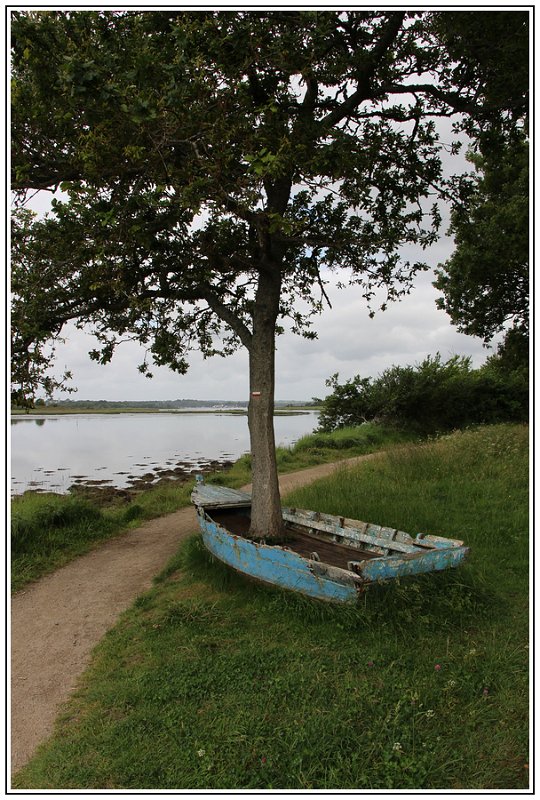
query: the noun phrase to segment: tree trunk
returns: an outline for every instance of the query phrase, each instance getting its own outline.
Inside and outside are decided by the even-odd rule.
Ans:
[[[248,415],[251,448],[252,470],[252,501],[250,534],[255,538],[269,539],[279,537],[282,531],[282,520],[276,459],[273,414],[274,408],[275,370],[275,328],[279,305],[281,283],[279,267],[261,272],[253,316],[253,334],[249,353],[250,375],[250,393]]]

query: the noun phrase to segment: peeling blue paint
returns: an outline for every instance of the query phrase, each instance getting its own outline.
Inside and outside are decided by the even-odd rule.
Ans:
[[[259,544],[243,538],[229,534],[225,529],[206,516],[200,514],[199,519],[205,547],[220,560],[242,573],[268,583],[320,599],[342,602],[353,602],[359,593],[352,575],[348,585],[325,579],[311,572],[308,561],[295,553],[282,547]]]
[[[199,481],[192,495],[192,500],[196,506],[204,543],[208,550],[224,563],[245,574],[267,583],[320,599],[353,604],[367,584],[427,572],[438,571],[457,566],[470,551],[462,541],[420,534],[414,538],[404,532],[339,517],[296,509],[283,508],[283,518],[288,523],[308,531],[313,539],[312,558],[307,558],[284,546],[261,543],[232,533],[212,518],[212,510],[238,509],[238,513],[249,513],[250,495],[223,487],[208,486]],[[332,543],[341,544],[358,551],[358,560],[351,559],[345,569],[321,561],[317,554],[317,537],[327,545]]]

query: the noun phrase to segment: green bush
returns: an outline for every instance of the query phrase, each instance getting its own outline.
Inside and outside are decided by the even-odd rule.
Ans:
[[[502,422],[524,422],[528,420],[528,381],[524,371],[504,371],[489,362],[480,369],[472,370],[470,358],[454,356],[444,363],[438,353],[414,367],[390,367],[375,380],[358,377],[339,385],[337,373],[326,382],[334,391],[325,399],[319,420],[320,431],[326,432],[368,421],[377,421],[423,433],[432,433],[464,427],[473,424],[494,424]]]

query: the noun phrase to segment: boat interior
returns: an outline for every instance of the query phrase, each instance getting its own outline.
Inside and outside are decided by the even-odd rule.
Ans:
[[[283,538],[278,542],[279,546],[288,548],[304,558],[318,561],[347,570],[349,561],[360,561],[380,557],[380,553],[362,549],[336,542],[331,535],[309,529],[305,526],[292,523],[284,523]],[[249,533],[250,519],[249,508],[233,508],[229,509],[207,509],[206,513],[214,521],[226,529],[229,533],[249,539]]]

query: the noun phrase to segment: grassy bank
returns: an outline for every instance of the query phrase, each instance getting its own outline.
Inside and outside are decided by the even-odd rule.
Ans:
[[[177,483],[170,486],[160,486],[137,495],[128,503],[123,502],[112,506],[101,506],[100,502],[76,496],[29,492],[14,498],[11,505],[11,589],[13,593],[24,587],[27,583],[55,570],[107,540],[141,524],[146,520],[170,513],[190,503],[191,485]]]
[[[499,426],[450,436],[431,444],[406,448],[326,480],[288,496],[287,502],[402,528],[464,538],[473,550],[469,562],[458,570],[371,587],[357,608],[339,608],[255,585],[234,574],[208,556],[196,536],[185,544],[151,591],[141,597],[97,647],[93,660],[50,740],[15,780],[16,788],[143,789],[519,789],[528,787],[528,536],[527,428]]]
[[[91,500],[79,497],[29,492],[13,500],[11,535],[12,573],[12,591],[17,591],[30,581],[59,567],[107,539],[139,525],[145,520],[170,513],[189,504],[193,481],[186,483],[176,482],[159,486],[133,495],[130,503],[121,502],[111,507],[99,505],[99,492],[94,493]],[[328,434],[312,434],[302,438],[293,448],[277,448],[278,470],[283,473],[388,447],[407,438],[402,434],[369,425]],[[251,476],[249,456],[244,456],[227,472],[217,472],[208,476],[208,481],[237,487],[250,482]]]
[[[370,423],[357,427],[345,428],[329,433],[312,433],[301,438],[291,447],[277,447],[276,452],[278,472],[283,474],[304,469],[324,463],[329,463],[394,447],[418,439],[414,435]],[[251,456],[245,455],[236,461],[232,468],[226,471],[209,476],[208,482],[237,488],[251,481]]]

